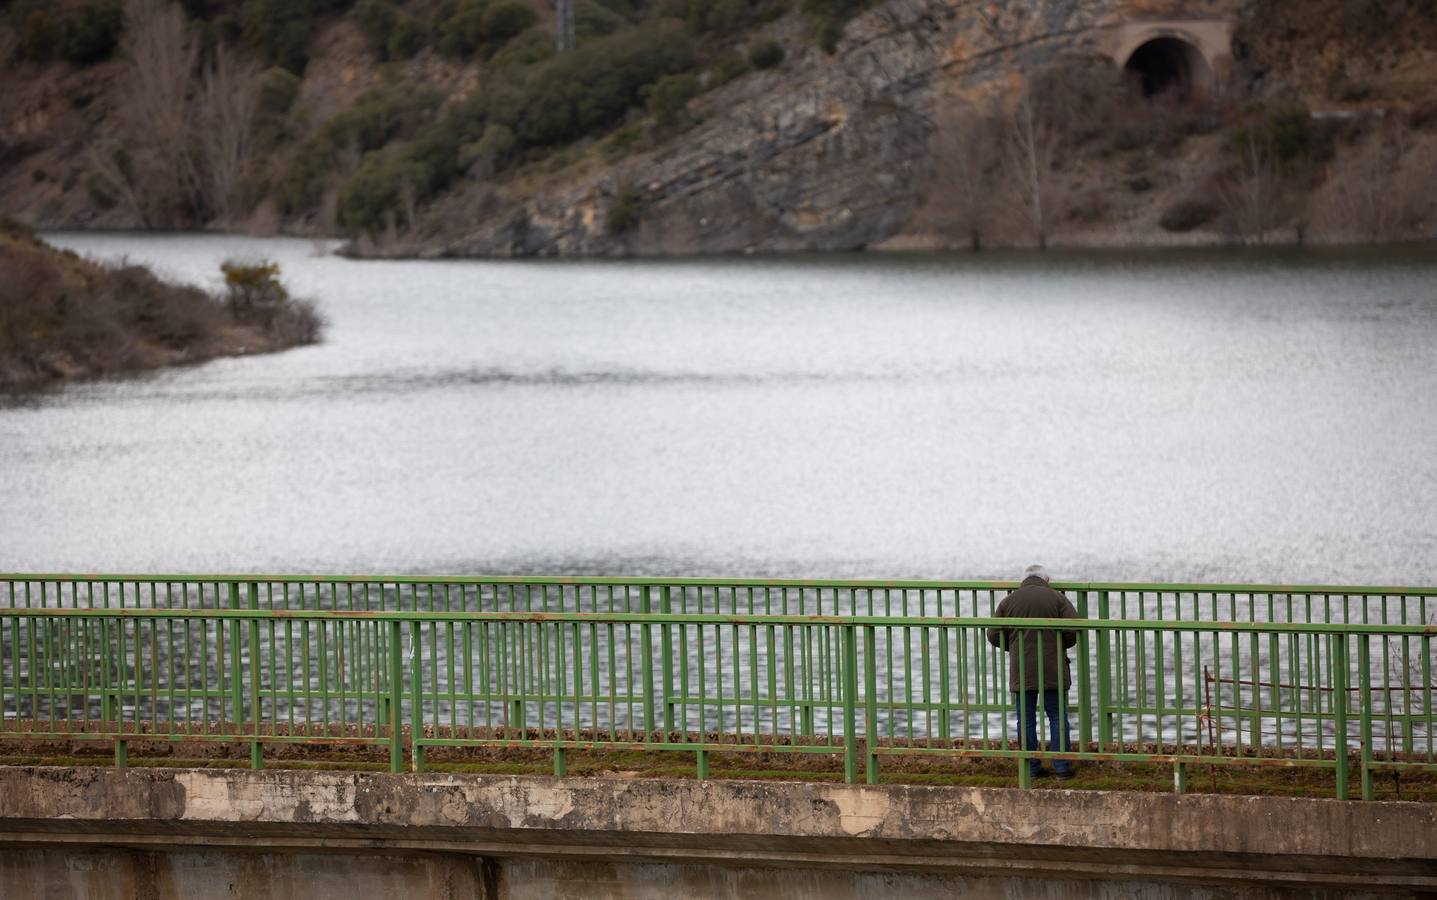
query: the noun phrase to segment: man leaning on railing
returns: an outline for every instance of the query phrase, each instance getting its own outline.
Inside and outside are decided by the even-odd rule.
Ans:
[[[1077,632],[1039,629],[992,628],[988,629],[987,638],[990,643],[1007,651],[1009,655],[1009,689],[1015,697],[1017,726],[1025,750],[1038,750],[1036,711],[1040,694],[1049,725],[1050,751],[1070,752],[1066,697],[1071,681],[1066,649],[1077,644]],[[994,614],[998,617],[1027,618],[1081,618],[1066,596],[1049,586],[1049,577],[1043,565],[1029,565],[1020,587],[1001,602]],[[1040,759],[1028,760],[1033,778],[1042,778],[1054,775],[1062,781],[1075,777],[1075,766],[1069,761],[1057,760],[1052,771],[1044,768]]]

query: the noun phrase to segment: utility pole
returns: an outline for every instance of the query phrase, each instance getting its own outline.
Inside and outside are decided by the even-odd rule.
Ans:
[[[556,24],[556,53],[563,53],[574,49],[576,45],[575,24],[573,0],[555,0]]]

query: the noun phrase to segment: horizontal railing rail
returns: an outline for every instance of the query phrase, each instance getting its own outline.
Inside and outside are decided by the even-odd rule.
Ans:
[[[478,585],[483,584],[574,586],[601,585],[773,588],[826,588],[940,590],[1010,590],[1018,587],[1018,581],[986,580],[752,578],[641,576],[581,576],[481,575],[457,576],[403,575],[248,574],[0,573],[0,582],[93,583],[326,584]],[[1299,584],[1254,584],[1052,581],[1050,586],[1060,590],[1243,594],[1377,595],[1437,597],[1437,587]]]
[[[1010,584],[943,583],[521,578],[429,579],[0,575],[0,739],[110,741],[121,765],[132,741],[215,741],[249,744],[252,766],[263,766],[266,744],[356,744],[388,749],[391,768],[423,768],[430,747],[524,747],[550,749],[559,773],[575,748],[641,749],[693,753],[701,777],[713,752],[815,753],[842,756],[846,777],[878,781],[884,758],[927,755],[1012,759],[1025,786],[1033,759],[1171,764],[1180,790],[1192,764],[1276,765],[1333,769],[1338,796],[1348,796],[1348,769],[1355,768],[1367,797],[1376,771],[1433,770],[1435,589],[1317,588],[1296,595],[1243,586],[1062,587],[1088,619],[1001,619],[991,614]],[[1024,746],[1014,722],[1015,697],[1070,679],[1056,697],[1077,738],[1071,745]]]

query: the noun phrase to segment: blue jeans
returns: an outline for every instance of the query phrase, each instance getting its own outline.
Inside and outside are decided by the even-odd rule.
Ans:
[[[1043,705],[1048,719],[1051,752],[1065,752],[1071,749],[1069,739],[1069,725],[1065,711],[1059,706],[1065,691],[1049,689],[1041,692]],[[1022,748],[1026,750],[1038,750],[1037,725],[1037,711],[1038,691],[1028,691],[1013,694],[1017,703],[1018,725],[1022,739]],[[1054,762],[1054,768],[1058,773],[1072,770],[1072,762],[1059,760]],[[1042,762],[1036,758],[1030,761],[1030,769],[1035,774],[1042,769]]]

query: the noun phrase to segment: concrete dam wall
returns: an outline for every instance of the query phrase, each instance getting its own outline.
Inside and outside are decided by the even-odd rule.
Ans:
[[[349,898],[618,898],[703,897],[862,898],[866,897],[1311,898],[1419,896],[1437,889],[1437,806],[1415,803],[1114,792],[752,782],[281,771],[13,767],[0,769],[0,898]]]

